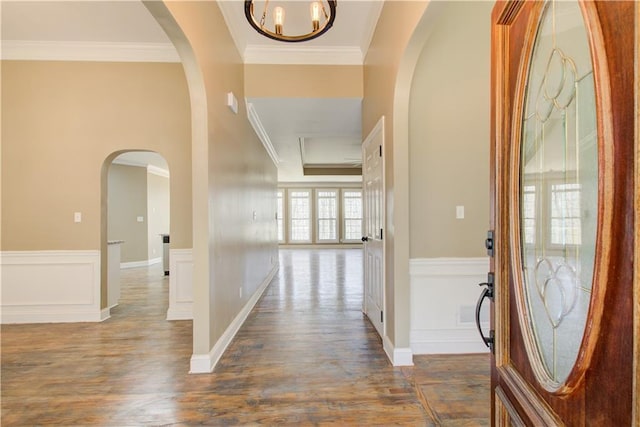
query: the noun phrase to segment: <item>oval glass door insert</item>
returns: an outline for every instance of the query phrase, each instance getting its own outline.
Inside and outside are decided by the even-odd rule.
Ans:
[[[598,158],[596,108],[592,59],[580,5],[574,1],[551,1],[544,5],[535,39],[525,91],[520,151],[519,210],[520,243],[522,267],[522,285],[525,302],[524,324],[537,352],[537,361],[555,387],[566,381],[577,359],[584,333],[590,304],[594,269],[598,210]]]

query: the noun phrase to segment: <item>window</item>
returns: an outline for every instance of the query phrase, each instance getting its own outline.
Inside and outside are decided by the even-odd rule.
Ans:
[[[536,185],[524,185],[523,190],[522,216],[524,239],[525,244],[535,244],[536,222]]]
[[[566,184],[555,184],[551,185],[551,243],[555,245],[581,245],[581,237],[580,184],[574,183],[575,184],[568,183]]]
[[[345,242],[356,241],[360,241],[362,234],[362,223],[363,219],[362,202],[362,190],[343,190],[343,239]]]
[[[338,242],[338,232],[337,228],[338,222],[338,190],[326,190],[316,190],[316,196],[317,238],[318,242]]]
[[[311,203],[310,190],[300,190],[297,189],[289,191],[289,223],[290,229],[289,238],[290,242],[300,243],[311,242]]]
[[[320,244],[361,243],[364,222],[363,217],[364,205],[362,189],[358,187],[326,188],[320,186],[312,188],[298,188],[294,186],[277,188],[277,221],[278,241],[282,244]]]
[[[277,216],[278,242],[285,242],[284,229],[284,190],[277,190]]]

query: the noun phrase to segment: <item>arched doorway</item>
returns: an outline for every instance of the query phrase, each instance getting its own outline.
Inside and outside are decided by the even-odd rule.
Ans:
[[[169,287],[169,279],[161,276],[169,274],[169,260],[164,241],[169,241],[170,219],[170,177],[168,163],[162,155],[149,151],[119,151],[109,156],[104,162],[102,178],[102,200],[101,257],[102,272],[101,291],[101,308],[110,314],[111,310],[120,304],[121,290],[121,272],[127,275],[138,274],[139,279],[145,280],[146,275],[161,286]],[[129,269],[139,269],[133,274]]]

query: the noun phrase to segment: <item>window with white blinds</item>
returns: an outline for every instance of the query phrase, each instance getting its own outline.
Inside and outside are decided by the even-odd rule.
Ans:
[[[317,229],[317,238],[318,242],[338,242],[338,190],[323,190],[316,190],[316,207]]]
[[[311,243],[311,190],[302,190],[296,189],[294,190],[289,190],[289,241],[293,243]]]
[[[312,244],[361,243],[363,220],[363,209],[362,190],[358,188],[279,188],[277,194],[277,216],[278,238],[279,243],[292,244]]]
[[[285,241],[284,228],[284,190],[277,190],[277,223],[278,241],[281,243]]]
[[[362,226],[363,217],[362,200],[362,190],[343,190],[343,240],[346,242],[350,242],[361,241],[363,233]]]

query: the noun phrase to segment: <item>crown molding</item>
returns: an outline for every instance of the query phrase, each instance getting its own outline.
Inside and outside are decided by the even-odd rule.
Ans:
[[[289,46],[269,46],[249,45],[245,48],[244,55],[244,62],[247,64],[287,64],[310,65],[363,65],[363,54],[360,48],[354,47],[323,47],[307,46],[303,47]]]
[[[253,128],[276,167],[280,164],[280,160],[277,153],[266,131],[263,126],[259,117],[252,103],[248,102],[245,100],[247,108],[247,113],[248,119]]]
[[[42,60],[79,61],[128,62],[166,62],[171,63],[182,62],[174,46],[169,43],[122,43],[55,41],[38,41],[2,40],[1,60]]]

